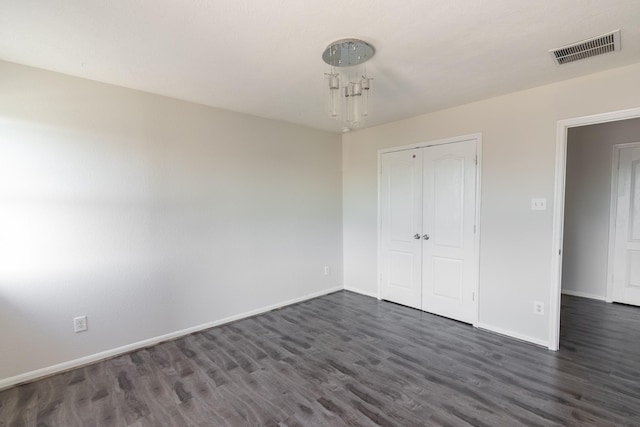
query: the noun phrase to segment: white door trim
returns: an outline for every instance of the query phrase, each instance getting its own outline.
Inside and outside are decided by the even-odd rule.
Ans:
[[[556,155],[553,218],[553,227],[551,257],[551,276],[549,318],[549,349],[555,351],[559,350],[560,326],[561,281],[562,273],[562,259],[564,216],[566,164],[567,137],[569,128],[636,118],[640,117],[640,107],[631,109],[561,120],[557,121],[556,144]]]
[[[611,178],[610,212],[608,252],[607,273],[607,283],[605,297],[606,302],[611,303],[613,295],[614,256],[615,238],[616,219],[617,213],[617,203],[618,199],[617,195],[618,187],[618,165],[620,157],[620,150],[626,148],[640,147],[640,142],[616,144],[613,147],[612,159]]]
[[[454,137],[445,138],[423,142],[387,148],[378,150],[378,160],[380,160],[380,155],[386,153],[427,147],[437,145],[460,142],[475,139],[477,143],[481,143],[482,137],[482,133],[476,133]]]
[[[466,135],[435,140],[383,149],[379,149],[377,155],[377,179],[378,183],[377,190],[377,238],[378,246],[377,251],[378,255],[377,282],[377,297],[381,300],[381,277],[382,273],[381,266],[382,257],[381,238],[381,231],[382,223],[380,202],[381,198],[380,188],[382,171],[381,162],[381,156],[385,153],[422,148],[437,145],[447,144],[471,140],[475,140],[476,144],[476,181],[475,224],[474,247],[475,254],[473,262],[475,274],[474,280],[475,298],[475,312],[473,326],[478,328],[479,320],[479,310],[480,292],[479,288],[480,266],[479,262],[480,256],[480,229],[481,193],[482,143],[482,133],[475,133]]]

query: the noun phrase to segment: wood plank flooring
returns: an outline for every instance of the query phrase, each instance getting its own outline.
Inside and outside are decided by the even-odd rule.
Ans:
[[[349,292],[340,292],[201,332],[55,376],[0,392],[0,426],[302,426],[407,426],[430,425],[459,426],[640,425],[640,308],[563,296],[561,349],[558,353],[482,331],[454,321]]]

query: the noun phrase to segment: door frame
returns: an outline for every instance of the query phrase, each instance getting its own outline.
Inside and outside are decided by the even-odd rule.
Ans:
[[[609,212],[610,217],[609,226],[609,241],[607,267],[607,283],[605,296],[605,300],[608,304],[613,302],[613,289],[614,283],[613,279],[614,271],[614,263],[615,235],[618,199],[617,195],[618,187],[618,178],[619,176],[618,167],[620,156],[620,151],[625,148],[629,148],[640,147],[640,142],[636,142],[615,144],[613,147],[612,159],[611,178],[610,211]]]
[[[382,158],[382,154],[393,152],[418,149],[433,146],[474,140],[476,145],[476,175],[475,220],[474,249],[473,270],[476,275],[472,278],[475,295],[474,316],[473,326],[478,328],[479,320],[479,307],[480,295],[479,288],[480,266],[479,262],[480,256],[480,240],[481,228],[480,224],[481,200],[482,138],[482,133],[475,133],[466,135],[458,136],[393,147],[378,150],[377,155],[377,259],[377,299],[381,299],[382,256],[381,235],[382,222],[380,201],[381,197],[380,188],[381,190]]]
[[[566,178],[566,161],[568,132],[569,128],[636,118],[640,117],[640,108],[635,108],[561,120],[557,121],[556,138],[556,144],[553,217],[551,259],[551,277],[549,315],[549,350],[555,351],[559,350],[560,330],[561,285],[562,275],[562,258],[564,223],[565,188]]]

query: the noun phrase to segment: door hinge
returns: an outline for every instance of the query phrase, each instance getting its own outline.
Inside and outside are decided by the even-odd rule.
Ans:
[[[478,163],[478,156],[475,156],[475,165],[479,164]]]
[[[562,254],[562,250],[560,248],[559,253],[560,256]]]
[[[472,292],[472,301],[475,302],[475,292]]]
[[[474,223],[474,234],[476,234],[476,226]]]

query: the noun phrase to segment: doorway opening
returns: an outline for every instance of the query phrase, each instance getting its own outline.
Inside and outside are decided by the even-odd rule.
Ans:
[[[608,252],[610,220],[609,214],[611,203],[611,182],[613,158],[615,141],[611,138],[607,148],[597,144],[598,132],[606,131],[605,127],[592,127],[592,125],[608,125],[611,129],[617,122],[640,118],[640,108],[559,121],[557,129],[555,195],[553,223],[552,274],[550,316],[550,329],[549,350],[559,350],[561,292],[578,296],[609,300],[607,285],[610,277],[608,272],[610,257]],[[585,176],[597,183],[595,192],[581,191],[578,182]],[[580,170],[589,159],[602,163],[596,169],[592,169],[590,174]],[[576,248],[581,248],[582,265],[588,259],[587,272],[582,271],[576,260]],[[596,148],[582,150],[578,140],[583,140],[586,134],[586,142],[591,138]],[[592,226],[593,221],[599,224],[595,234],[590,235],[580,232]],[[588,245],[583,244],[585,239],[593,238]],[[583,156],[583,160],[574,156]],[[585,277],[591,278],[585,281]]]

